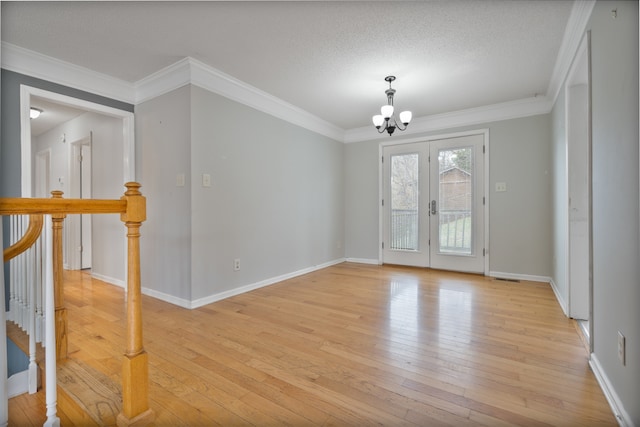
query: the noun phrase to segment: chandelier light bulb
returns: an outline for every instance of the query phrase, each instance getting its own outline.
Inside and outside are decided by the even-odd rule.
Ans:
[[[412,112],[410,111],[402,111],[399,116],[400,120],[405,126],[409,124],[412,118]]]
[[[373,123],[376,128],[380,128],[382,125],[384,121],[384,119],[382,115],[374,115],[372,118]]]
[[[389,119],[392,115],[393,117],[394,107],[391,105],[385,105],[381,107],[381,113],[384,118],[385,119]]]

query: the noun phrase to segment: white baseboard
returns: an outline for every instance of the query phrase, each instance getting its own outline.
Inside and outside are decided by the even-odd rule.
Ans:
[[[29,392],[29,371],[28,369],[17,373],[8,378],[7,387],[7,393],[9,398],[10,398]]]
[[[491,271],[489,272],[488,276],[497,278],[501,278],[513,280],[519,280],[532,281],[537,282],[550,283],[551,278],[547,276],[542,276],[522,274]]]
[[[489,274],[490,277],[501,278],[513,280],[521,280],[539,282],[545,283],[549,283],[560,306],[564,314],[564,315],[568,317],[568,306],[565,300],[560,293],[555,283],[551,277],[546,276],[542,276],[510,273],[502,272],[490,271]]]
[[[608,378],[599,361],[595,353],[592,352],[589,363],[592,370],[618,422],[621,427],[634,427],[634,423],[630,415],[625,410],[619,397]]]
[[[94,273],[92,270],[91,275],[91,276],[104,282],[126,289],[126,282],[122,280],[114,278],[97,273]]]
[[[343,258],[335,260],[271,278],[258,282],[208,296],[191,301],[161,292],[145,287],[140,291],[144,294],[184,308],[193,309],[237,295],[257,289],[289,279],[332,266],[347,261]]]
[[[551,277],[549,282],[557,300],[563,312],[566,317],[570,317],[569,316],[568,304],[559,291],[556,284],[555,283]]]
[[[144,294],[161,300],[181,307],[189,309],[193,308],[191,304],[191,301],[168,294],[146,287],[142,287],[141,291],[143,295]]]
[[[278,276],[234,289],[195,300],[191,302],[191,308],[196,308],[224,299],[260,288],[309,273],[329,267],[346,261],[343,257],[329,262],[313,266],[290,273]]]
[[[378,259],[373,259],[353,258],[346,258],[346,262],[357,263],[375,265],[380,265],[380,263]]]

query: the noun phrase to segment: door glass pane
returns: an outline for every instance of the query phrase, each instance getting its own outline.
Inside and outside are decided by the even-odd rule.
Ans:
[[[440,150],[438,155],[439,169],[439,201],[438,205],[439,215],[439,253],[472,255],[472,236],[473,196],[472,192],[473,184],[473,151],[472,147],[447,150]]]
[[[418,183],[419,173],[419,154],[391,155],[391,181],[390,185],[391,195],[391,224],[390,228],[391,240],[391,249],[417,251],[419,247],[418,197],[419,193]]]

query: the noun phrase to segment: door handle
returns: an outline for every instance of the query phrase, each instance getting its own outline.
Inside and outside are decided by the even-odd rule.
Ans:
[[[436,202],[437,201],[433,200],[431,202],[431,213],[432,215],[436,215],[437,212],[436,207]]]

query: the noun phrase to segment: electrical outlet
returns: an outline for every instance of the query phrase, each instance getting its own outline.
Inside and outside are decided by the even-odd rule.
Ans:
[[[209,174],[203,174],[202,177],[202,186],[206,188],[211,187],[211,175]]]
[[[618,338],[617,342],[618,350],[618,357],[623,366],[625,365],[625,337],[619,330],[618,333]]]
[[[507,190],[507,184],[504,182],[496,182],[495,185],[495,191],[498,192],[506,192]]]
[[[240,269],[240,259],[234,259],[234,271],[239,271]]]

